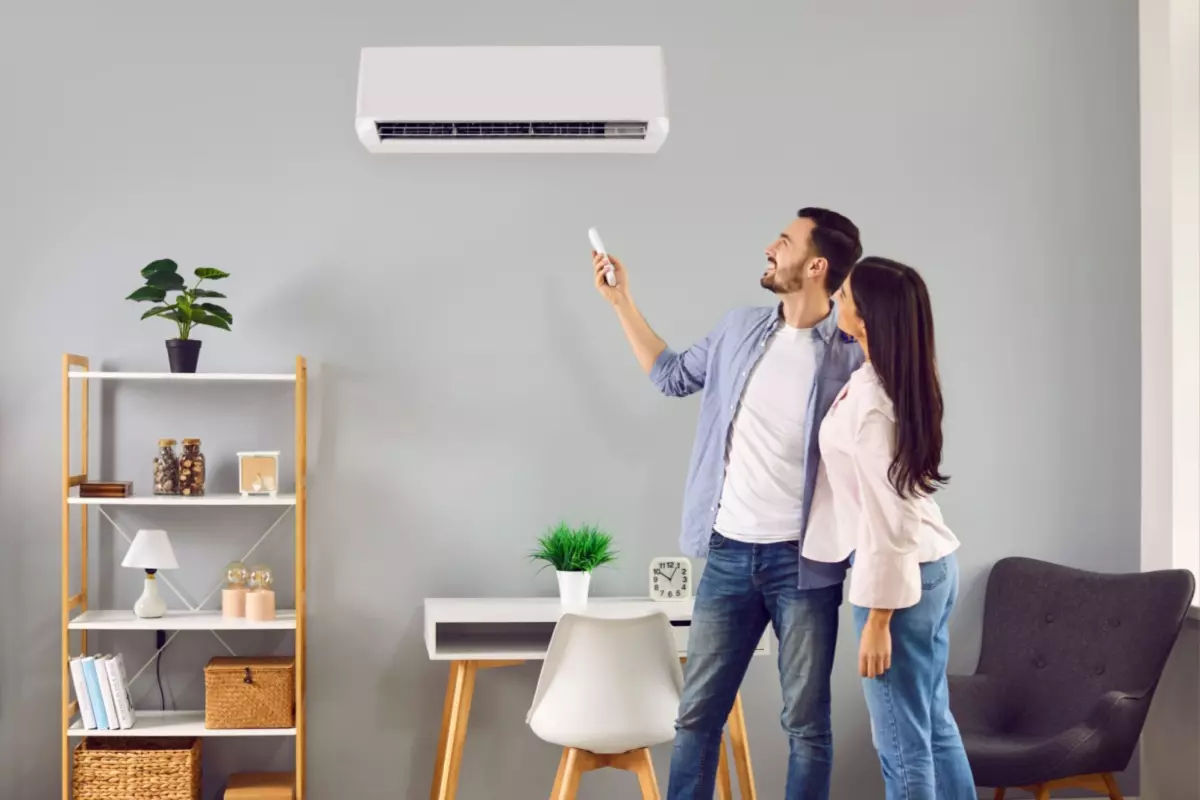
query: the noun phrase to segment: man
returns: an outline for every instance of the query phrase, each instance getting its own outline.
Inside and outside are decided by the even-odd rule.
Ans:
[[[631,298],[626,270],[618,258],[593,253],[595,285],[613,306],[639,364],[663,393],[677,398],[702,391],[699,423],[686,484],[681,545],[686,555],[708,558],[696,595],[668,789],[668,800],[702,800],[713,796],[721,734],[754,650],[769,621],[777,635],[784,706],[780,720],[790,742],[786,800],[829,798],[832,758],[830,681],[846,565],[816,563],[800,556],[819,461],[818,432],[822,418],[863,357],[859,346],[839,333],[830,299],[862,252],[857,226],[843,216],[827,209],[805,208],[766,250],[767,267],[759,282],[779,299],[772,306],[731,311],[708,336],[680,353],[672,350],[652,331]],[[616,286],[609,286],[604,275],[612,265]]]

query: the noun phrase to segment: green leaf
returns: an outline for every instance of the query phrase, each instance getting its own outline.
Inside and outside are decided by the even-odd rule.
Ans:
[[[157,302],[163,302],[166,295],[166,289],[153,286],[143,286],[138,289],[129,295],[126,299],[141,302],[148,301]]]
[[[193,309],[192,318],[194,324],[202,324],[222,329],[227,331],[231,330],[230,325],[226,320],[214,315],[198,309]]]
[[[193,290],[192,291],[192,295],[197,298],[226,298],[226,295],[219,292],[198,288]]]
[[[140,271],[143,278],[148,278],[155,273],[166,272],[173,273],[177,272],[178,267],[175,261],[168,259],[161,259],[150,263]]]
[[[207,312],[224,320],[228,323],[232,324],[233,318],[231,314],[224,307],[211,303],[199,303],[196,307],[202,309]]]
[[[219,269],[208,267],[200,267],[195,270],[195,274],[198,278],[212,280],[217,280],[229,277],[229,274]]]
[[[174,308],[171,306],[158,306],[147,311],[141,316],[141,320],[156,316],[166,316],[166,312],[173,312]]]
[[[147,277],[147,286],[160,288],[166,290],[180,290],[184,288],[186,284],[184,278],[177,273],[166,271],[154,273]]]

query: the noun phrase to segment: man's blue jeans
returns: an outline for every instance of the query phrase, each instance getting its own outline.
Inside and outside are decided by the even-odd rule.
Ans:
[[[977,795],[958,727],[950,710],[946,672],[949,649],[948,622],[958,593],[958,564],[953,553],[939,560],[920,564],[923,594],[917,605],[894,612],[889,627],[892,643],[892,667],[879,678],[862,680],[871,720],[872,734],[882,768],[887,800],[975,800]],[[856,606],[852,608],[860,640],[870,610]]]
[[[750,545],[713,534],[703,575],[698,586],[690,632],[684,686],[670,768],[667,800],[712,800],[722,732],[753,653],[767,625],[771,623],[779,640],[779,663],[784,705],[780,721],[789,738],[790,750],[785,800],[828,800],[833,756],[830,686],[842,592],[841,584],[817,590],[798,590],[798,543]]]

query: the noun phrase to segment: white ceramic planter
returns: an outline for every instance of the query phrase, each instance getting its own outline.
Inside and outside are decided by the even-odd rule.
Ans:
[[[556,571],[558,581],[561,603],[564,609],[571,610],[581,610],[587,606],[591,576],[590,572],[576,571]]]

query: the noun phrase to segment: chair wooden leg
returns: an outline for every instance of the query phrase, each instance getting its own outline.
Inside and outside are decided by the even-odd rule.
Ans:
[[[726,750],[726,739],[723,734],[720,742],[720,746],[716,787],[718,800],[732,800],[732,790],[731,775]]]
[[[551,800],[557,800],[562,788],[568,759],[569,748],[563,748],[553,787],[550,796]]]
[[[744,714],[740,692],[736,695],[733,708],[728,719],[730,741],[733,752],[733,758],[737,772],[740,797],[746,800],[758,800],[753,774]]]
[[[647,747],[635,752],[631,767],[637,777],[643,800],[661,800],[660,794],[654,770],[651,753]]]
[[[1114,777],[1111,773],[1102,773],[1102,778],[1108,793],[1110,800],[1124,800],[1123,796],[1117,783]]]
[[[561,782],[556,787],[556,793],[551,800],[576,800],[582,772],[580,761],[581,751],[574,748],[570,748],[565,751],[560,769],[561,775]]]
[[[1051,800],[1050,788],[1047,784],[1042,784],[1034,787],[1035,793],[1035,800]]]
[[[1006,789],[1003,787],[997,787],[994,791],[994,800],[1005,800]]]

